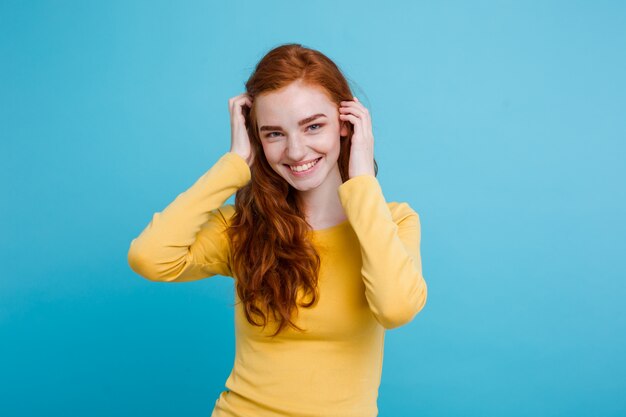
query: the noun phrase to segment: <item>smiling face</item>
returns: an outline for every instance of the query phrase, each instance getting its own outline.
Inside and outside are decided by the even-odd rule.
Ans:
[[[279,90],[257,96],[254,101],[259,135],[265,156],[272,169],[298,191],[311,191],[331,182],[341,184],[341,178],[337,162],[340,150],[340,137],[348,134],[345,126],[340,128],[338,105],[330,100],[321,87],[306,85],[299,80]]]

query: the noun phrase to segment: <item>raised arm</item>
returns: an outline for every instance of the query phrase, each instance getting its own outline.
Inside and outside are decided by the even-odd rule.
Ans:
[[[179,195],[162,211],[154,214],[151,221],[138,237],[131,241],[128,253],[128,262],[132,270],[147,279],[154,281],[179,282],[196,280],[216,275],[232,276],[229,263],[230,255],[230,247],[226,234],[228,220],[234,211],[233,205],[224,205],[225,201],[240,188],[247,184],[252,175],[246,160],[234,152],[227,152],[188,189]]]
[[[392,204],[393,210],[386,202],[378,181],[374,175],[358,175],[343,183],[338,189],[339,196],[349,221],[359,240],[362,257],[362,276],[365,286],[365,293],[369,306],[378,322],[386,328],[391,329],[409,323],[427,302],[427,286],[422,274],[420,250],[420,223],[418,214],[406,203]]]

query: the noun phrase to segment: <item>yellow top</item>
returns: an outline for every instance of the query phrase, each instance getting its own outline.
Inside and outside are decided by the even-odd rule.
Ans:
[[[264,330],[247,322],[236,292],[235,317],[236,352],[232,371],[225,384],[227,388],[216,401],[212,417],[315,417],[326,416],[361,417],[378,416],[377,400],[382,370],[385,331],[410,322],[426,303],[427,287],[422,274],[420,251],[420,224],[418,214],[406,203],[386,202],[377,179],[372,175],[360,175],[347,180],[337,190],[348,220],[329,228],[309,231],[322,260],[319,278],[319,301],[312,309],[300,308],[294,323],[308,331],[303,334],[288,327],[274,338],[267,337],[277,328],[269,325]],[[234,211],[234,205],[223,205],[227,199],[250,180],[251,172],[245,160],[235,153],[227,152],[186,191],[180,194],[162,212],[154,214],[150,223],[130,245],[127,262],[135,272],[152,281],[173,282],[192,281],[217,275],[232,276],[230,247],[225,230]]]

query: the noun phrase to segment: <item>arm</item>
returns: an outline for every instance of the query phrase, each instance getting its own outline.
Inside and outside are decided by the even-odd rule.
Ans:
[[[426,303],[427,295],[427,286],[422,274],[420,250],[420,224],[418,214],[406,203],[402,203],[397,206],[393,218],[376,177],[368,174],[352,177],[338,188],[339,196],[349,221],[358,238],[361,247],[362,261],[362,276],[365,286],[366,299],[377,321],[386,328],[391,329],[410,322]]]
[[[138,274],[152,281],[180,282],[197,280],[218,274],[231,277],[230,263],[230,246],[225,232],[228,225],[227,219],[235,212],[231,205],[223,206],[224,202],[241,187],[247,184],[252,176],[249,167],[243,158],[232,152],[227,152],[187,190],[179,195],[162,211],[154,214],[151,221],[138,237],[131,241],[128,256],[129,266]]]

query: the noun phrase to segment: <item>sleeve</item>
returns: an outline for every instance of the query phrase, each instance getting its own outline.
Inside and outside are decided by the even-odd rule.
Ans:
[[[216,275],[232,276],[230,265],[230,245],[226,234],[227,220],[234,211],[233,205],[224,205],[225,201],[241,187],[247,184],[251,177],[251,172],[245,160],[236,153],[229,152],[224,155],[188,189],[176,197],[163,211],[155,213],[150,222],[137,238],[131,241],[128,253],[128,262],[132,270],[143,277],[152,281],[177,282],[192,281]]]
[[[379,183],[375,176],[367,174],[353,177],[342,184],[337,190],[349,222],[358,238],[361,250],[362,260],[361,274],[365,285],[365,293],[368,304],[377,321],[388,330],[409,323],[425,305],[427,297],[427,286],[422,273],[420,250],[420,223],[418,214],[406,203],[400,203],[394,211],[398,215],[394,216],[385,200]]]

